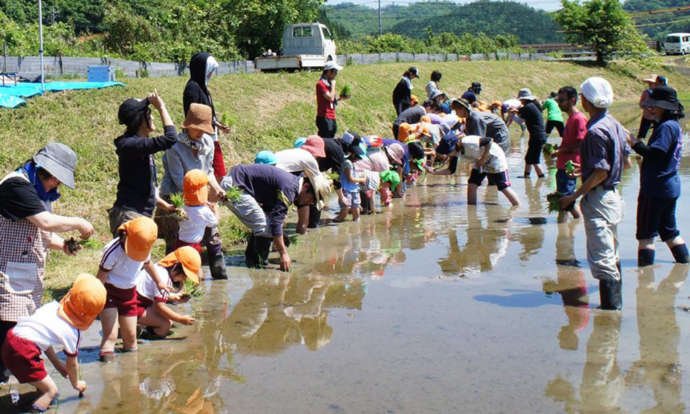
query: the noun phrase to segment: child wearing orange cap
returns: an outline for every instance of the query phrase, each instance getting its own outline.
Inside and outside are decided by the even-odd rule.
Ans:
[[[184,246],[191,246],[201,254],[201,244],[205,231],[207,227],[215,228],[218,224],[218,218],[208,205],[208,192],[209,176],[204,172],[197,169],[192,169],[185,174],[183,181],[183,196],[184,204],[183,208],[186,214],[187,219],[181,222],[179,226],[178,239],[176,243],[176,248]]]
[[[196,321],[193,317],[176,313],[166,305],[166,302],[185,303],[190,297],[177,294],[169,294],[165,291],[161,292],[157,287],[151,275],[142,270],[137,277],[138,325],[147,327],[148,332],[158,338],[165,337],[169,332],[173,322],[191,325]],[[199,274],[201,270],[201,258],[197,250],[190,246],[183,246],[166,256],[154,266],[155,270],[171,289],[175,286],[180,287],[188,278],[197,285],[199,282]]]
[[[159,289],[167,291],[167,285],[160,277],[150,261],[150,255],[151,249],[157,237],[157,226],[153,220],[147,217],[140,217],[125,223],[118,228],[118,237],[113,240],[105,247],[103,256],[99,266],[98,277],[105,286],[107,293],[107,299],[105,307],[101,315],[101,321],[103,336],[101,344],[100,358],[103,362],[110,360],[113,354],[118,332],[118,323],[123,339],[123,351],[136,351],[137,347],[136,339],[137,305],[136,276],[142,268],[146,269],[154,279]]]
[[[32,404],[33,411],[45,412],[58,392],[54,380],[47,374],[41,354],[43,351],[59,373],[69,379],[74,389],[82,393],[86,390],[86,383],[79,379],[77,356],[81,331],[87,330],[94,320],[103,309],[106,301],[106,290],[98,279],[87,273],[78,276],[69,292],[59,303],[54,301],[42,306],[31,316],[23,319],[9,332],[2,348],[2,359],[4,364],[21,383],[28,383],[34,386],[40,395]],[[64,363],[56,354],[55,347],[63,348],[66,358]]]

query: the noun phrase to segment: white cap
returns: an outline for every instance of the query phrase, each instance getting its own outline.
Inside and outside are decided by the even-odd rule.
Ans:
[[[339,65],[333,60],[331,60],[326,63],[324,67],[324,71],[332,70],[334,69],[338,71],[342,70],[343,67]]]
[[[590,77],[582,83],[581,87],[580,87],[582,95],[597,108],[608,108],[613,103],[614,95],[612,88],[609,82],[603,78],[599,77]]]

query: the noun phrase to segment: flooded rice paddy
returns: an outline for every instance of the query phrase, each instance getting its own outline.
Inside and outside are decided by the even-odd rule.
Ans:
[[[92,327],[79,357],[89,389],[81,400],[62,377],[59,381],[60,395],[54,411],[114,413],[163,412],[196,413],[602,413],[631,412],[677,413],[690,411],[690,314],[682,308],[689,305],[688,265],[674,265],[668,248],[658,243],[657,265],[640,270],[636,266],[635,215],[639,166],[627,171],[620,189],[626,203],[625,220],[619,227],[623,273],[624,308],[622,312],[599,311],[598,285],[587,268],[582,222],[558,224],[555,215],[546,213],[545,195],[555,189],[555,179],[517,179],[523,165],[517,140],[510,158],[512,183],[523,204],[514,210],[494,188],[481,187],[478,206],[466,206],[466,176],[428,178],[409,190],[404,200],[395,200],[394,207],[352,223],[325,226],[300,238],[290,253],[295,262],[291,275],[271,270],[247,271],[234,256],[228,282],[205,282],[206,296],[188,305],[197,318],[195,327],[177,327],[171,340],[143,343],[137,354],[119,354],[111,364],[97,362],[98,323]],[[678,204],[679,229],[690,237],[690,216],[685,209],[689,201],[690,153],[683,158],[681,175],[685,192]],[[7,407],[10,387],[0,389],[3,407]],[[30,388],[12,385],[13,391],[26,392]]]

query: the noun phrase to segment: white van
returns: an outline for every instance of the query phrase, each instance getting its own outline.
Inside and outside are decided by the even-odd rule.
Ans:
[[[686,53],[690,53],[690,33],[673,33],[666,35],[664,41],[664,50],[667,55],[674,54],[680,54],[685,55]]]
[[[331,33],[327,27],[320,23],[301,23],[286,26],[283,33],[281,54],[277,56],[266,55],[256,58],[255,63],[257,69],[265,71],[287,69],[294,69],[323,68],[326,62],[336,59],[336,47]]]

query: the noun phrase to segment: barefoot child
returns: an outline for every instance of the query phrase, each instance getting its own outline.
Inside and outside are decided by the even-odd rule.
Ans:
[[[137,307],[136,276],[142,268],[146,268],[156,281],[156,285],[162,290],[167,290],[167,285],[162,281],[150,262],[150,254],[152,246],[157,237],[157,227],[153,220],[147,217],[140,217],[125,223],[118,228],[118,236],[105,247],[98,273],[98,278],[104,283],[107,293],[107,299],[105,307],[101,315],[101,322],[103,334],[100,353],[100,360],[105,361],[112,359],[115,344],[118,334],[118,323],[123,339],[123,351],[137,351],[136,337]]]
[[[187,219],[180,223],[179,228],[178,239],[176,243],[176,248],[184,246],[191,246],[201,254],[201,244],[206,228],[211,227],[217,227],[218,223],[217,217],[208,205],[208,190],[209,179],[208,175],[199,169],[194,169],[187,172],[184,177],[183,184],[183,193],[184,205],[183,209],[186,213]]]
[[[510,181],[508,177],[508,167],[504,151],[490,138],[484,138],[472,135],[461,137],[451,132],[445,135],[436,150],[437,153],[449,156],[449,168],[438,171],[428,170],[432,175],[450,175],[456,172],[459,155],[474,162],[468,184],[467,202],[471,205],[476,203],[477,190],[485,178],[489,178],[489,185],[495,185],[506,196],[513,206],[519,205],[518,195],[510,188]]]
[[[79,370],[77,356],[81,331],[87,330],[94,320],[102,310],[106,301],[106,290],[98,279],[88,274],[83,274],[78,276],[73,286],[59,303],[54,301],[42,306],[31,316],[23,319],[8,333],[7,338],[2,347],[2,359],[4,364],[21,383],[28,383],[35,387],[40,395],[32,404],[32,410],[40,412],[46,411],[57,394],[57,386],[47,372],[41,357],[43,351],[59,373],[69,379],[74,389],[82,394],[86,389],[86,383],[79,379]],[[62,347],[67,358],[64,363],[57,355],[54,347]]]
[[[169,294],[165,291],[161,292],[157,287],[156,283],[148,272],[141,270],[137,277],[137,303],[138,325],[147,327],[148,333],[162,339],[169,333],[173,321],[191,326],[195,321],[194,317],[178,314],[167,306],[166,302],[184,303],[190,298],[182,294]],[[158,262],[154,267],[158,275],[171,289],[175,286],[181,287],[188,277],[194,284],[199,284],[199,273],[201,269],[201,259],[199,253],[192,246],[185,246],[177,249]]]
[[[340,203],[341,211],[334,221],[339,222],[343,221],[351,211],[353,217],[353,221],[358,221],[360,214],[360,191],[359,184],[366,184],[366,177],[360,177],[355,170],[353,163],[363,158],[366,154],[367,149],[366,144],[362,142],[359,146],[354,147],[346,159],[344,165],[344,175],[341,179],[342,190],[344,194],[347,204]]]

